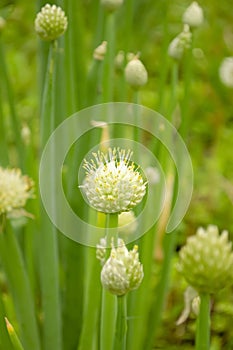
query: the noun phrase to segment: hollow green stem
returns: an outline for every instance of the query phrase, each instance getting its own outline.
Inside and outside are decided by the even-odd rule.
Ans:
[[[114,345],[115,328],[116,324],[117,312],[117,301],[116,296],[112,294],[105,289],[103,289],[102,292],[101,318],[100,333],[100,346],[101,350],[112,350]],[[118,214],[107,214],[106,219],[106,232],[107,246],[109,247],[111,243],[112,237],[116,245],[117,241],[117,234]],[[108,254],[109,256],[109,251]]]
[[[126,345],[127,325],[127,302],[126,295],[122,295],[117,297],[117,314],[116,331],[114,347],[114,350],[126,350]]]
[[[21,168],[24,169],[24,147],[21,136],[21,127],[20,123],[15,107],[15,103],[10,78],[8,72],[4,51],[1,39],[1,36],[0,38],[0,69],[2,88],[4,84],[4,86],[9,106],[12,128],[14,135],[14,141],[18,152],[19,162]]]
[[[101,267],[99,262],[96,257],[96,249],[91,247],[85,247],[85,271],[86,283],[84,289],[84,303],[83,322],[79,345],[78,350],[94,349],[95,347],[96,339],[95,335],[97,335],[98,329],[99,314],[100,310],[101,292],[101,288],[100,277]],[[89,218],[88,222],[91,224],[96,225],[97,218],[96,211],[90,208],[89,214]],[[99,219],[97,223],[104,227],[102,223]],[[86,233],[89,234],[89,232]],[[95,291],[95,293],[92,292]]]
[[[25,350],[32,350],[30,349],[40,350],[40,343],[34,304],[31,290],[22,255],[15,236],[14,232],[13,232],[9,223],[7,223],[5,230],[0,236],[0,253],[3,266],[6,272],[9,284],[10,290],[12,294],[15,306],[17,319],[18,319],[21,339]]]
[[[105,39],[107,42],[107,50],[106,55],[104,60],[103,81],[103,102],[109,102],[113,101],[114,79],[114,66],[115,44],[115,14],[113,13],[107,13],[106,18]]]
[[[40,256],[41,262],[40,266],[42,291],[42,304],[44,313],[43,332],[43,337],[44,349],[47,350],[53,349],[60,350],[62,342],[61,337],[61,313],[59,289],[59,267],[58,258],[57,235],[56,229],[51,223],[44,209],[41,208]],[[47,70],[42,103],[41,124],[42,129],[41,134],[41,147],[44,146],[48,138],[54,129],[55,123],[55,75],[56,69],[55,65],[56,61],[56,42],[52,42],[50,46]],[[56,210],[56,184],[57,174],[54,174],[54,164],[56,157],[56,150],[55,146],[51,158],[51,172],[48,176],[48,181],[52,187],[52,198],[53,210]]]
[[[209,350],[210,346],[210,295],[207,293],[201,293],[200,296],[200,309],[197,321],[196,338],[195,350]]]
[[[166,296],[168,291],[168,286],[170,277],[170,273],[172,260],[176,239],[176,235],[173,231],[173,233],[166,234],[164,241],[165,254],[163,263],[161,271],[161,277],[159,281],[155,291],[156,295],[151,307],[151,312],[149,316],[148,329],[147,328],[148,336],[145,343],[145,349],[150,350],[152,349],[155,336],[157,333],[159,324],[160,324]]]

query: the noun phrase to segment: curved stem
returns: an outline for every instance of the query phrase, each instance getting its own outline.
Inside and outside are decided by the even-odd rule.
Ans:
[[[207,293],[201,293],[200,296],[200,301],[201,301],[200,305],[200,309],[197,322],[196,337],[196,342],[195,349],[198,350],[209,350],[210,346],[210,295]]]

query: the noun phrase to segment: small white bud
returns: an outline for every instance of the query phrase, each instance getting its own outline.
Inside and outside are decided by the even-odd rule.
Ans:
[[[219,76],[222,83],[227,87],[232,88],[233,86],[233,57],[226,57],[222,62],[219,69]]]
[[[192,34],[191,33],[188,25],[184,25],[184,28],[182,32],[176,37],[172,40],[168,48],[168,52],[169,56],[177,60],[179,60],[182,58],[185,51],[186,50],[190,47],[192,38]]]
[[[204,17],[203,10],[195,0],[186,10],[183,15],[182,19],[183,23],[187,24],[191,27],[198,27],[202,25],[204,21]]]
[[[125,76],[126,80],[131,87],[135,89],[139,89],[139,88],[147,83],[148,79],[148,74],[146,69],[142,62],[135,56],[127,65],[125,69]]]
[[[103,41],[94,51],[93,55],[94,59],[101,61],[104,59],[107,49],[107,42],[105,41]]]

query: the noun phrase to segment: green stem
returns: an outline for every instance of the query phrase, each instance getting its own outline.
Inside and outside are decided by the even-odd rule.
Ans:
[[[2,262],[8,278],[10,288],[13,298],[16,310],[17,319],[19,323],[20,335],[25,350],[40,350],[40,344],[34,305],[32,294],[22,255],[20,250],[14,233],[11,228],[10,224],[7,224],[5,231],[0,237],[0,250]]]
[[[59,289],[59,270],[58,253],[57,234],[56,229],[51,223],[44,209],[42,207],[41,210],[40,257],[41,261],[40,267],[41,271],[42,303],[44,315],[43,330],[43,335],[44,349],[47,350],[53,349],[60,350],[62,345],[61,318],[61,313]],[[50,46],[47,71],[46,75],[42,106],[42,111],[41,122],[42,126],[41,137],[41,147],[43,147],[54,129],[55,123],[55,73],[56,69],[55,65],[56,61],[56,42],[52,42]],[[56,184],[57,174],[53,174],[54,169],[53,165],[55,161],[56,151],[54,148],[51,160],[51,172],[48,176],[48,180],[52,188],[52,196],[53,209],[56,210]]]
[[[116,332],[115,339],[114,350],[126,350],[126,345],[127,325],[127,302],[126,295],[122,295],[124,296],[118,296],[117,299],[117,306],[118,308],[117,313]]]
[[[0,330],[1,334],[0,341],[0,349],[3,350],[14,350],[10,340],[6,325],[5,318],[6,312],[5,314],[5,309],[4,304],[2,299],[2,295],[0,293]]]
[[[116,321],[117,313],[117,303],[116,296],[112,294],[105,289],[103,289],[102,292],[101,318],[100,333],[100,346],[101,350],[112,350],[114,343],[114,337]],[[106,231],[107,247],[111,246],[112,237],[116,245],[117,241],[117,234],[118,214],[107,214],[106,219]]]
[[[151,308],[151,312],[149,316],[148,329],[147,328],[148,336],[146,340],[144,349],[148,350],[152,349],[155,336],[158,330],[159,324],[160,324],[166,296],[168,291],[168,285],[169,283],[171,266],[175,243],[176,241],[176,233],[170,233],[165,235],[164,241],[165,255],[161,271],[161,277],[157,287],[155,291],[156,296],[152,304]]]
[[[14,135],[14,140],[18,154],[20,166],[23,170],[24,168],[24,147],[21,136],[21,127],[19,119],[16,112],[14,99],[13,94],[12,87],[9,76],[4,52],[3,47],[1,40],[1,36],[0,38],[0,67],[1,79],[3,83],[5,88],[9,106],[12,128]]]
[[[106,18],[105,39],[107,42],[107,50],[104,61],[103,80],[103,102],[109,102],[113,101],[114,81],[114,67],[115,45],[115,13],[108,13]]]
[[[84,303],[83,322],[79,345],[78,349],[81,350],[91,349],[95,348],[96,339],[95,335],[97,335],[98,329],[99,314],[100,310],[101,292],[100,274],[101,270],[101,266],[96,257],[96,248],[86,247],[85,250],[85,273],[86,283],[84,291]],[[96,211],[90,208],[89,211],[89,218],[88,222],[92,225],[96,225],[97,220]],[[103,222],[99,223],[104,228]],[[89,234],[89,232],[86,233]],[[92,292],[95,291],[95,293]]]
[[[197,322],[196,339],[195,349],[198,350],[209,350],[210,346],[210,295],[207,293],[201,293],[200,296],[200,309]]]
[[[13,327],[8,321],[9,320],[6,320],[7,324],[7,328],[11,341],[13,345],[13,349],[16,350],[24,350],[24,349],[21,342],[20,341],[16,333],[14,328]]]

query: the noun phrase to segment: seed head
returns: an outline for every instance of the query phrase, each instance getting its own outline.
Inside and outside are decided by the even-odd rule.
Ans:
[[[147,71],[145,67],[141,61],[135,56],[127,65],[125,69],[125,77],[127,82],[131,87],[135,89],[139,89],[139,88],[147,83],[148,77]]]
[[[20,169],[4,169],[0,166],[0,214],[12,212],[14,209],[19,209],[24,207],[28,199],[33,197],[33,181],[27,176],[23,176]]]
[[[98,211],[106,213],[119,213],[123,211],[128,211],[140,203],[146,192],[146,185],[139,171],[135,167],[134,163],[130,163],[130,159],[132,155],[132,152],[114,148],[113,150],[110,147],[107,154],[100,152],[93,154],[95,160],[92,159],[90,162],[85,161],[84,166],[86,170],[86,176],[83,183],[80,187],[83,191],[90,205]]]
[[[228,241],[228,235],[227,231],[223,231],[220,236],[217,226],[209,225],[206,230],[199,228],[196,235],[188,238],[186,245],[180,250],[180,261],[178,267],[179,270],[183,275],[189,284],[199,292],[213,293],[233,283],[233,260],[232,243]]]
[[[202,25],[204,21],[204,17],[203,10],[195,0],[185,11],[182,18],[183,23],[187,24],[191,27],[198,27]]]
[[[55,40],[59,37],[66,31],[68,23],[64,11],[59,7],[55,5],[46,4],[37,15],[35,21],[35,29],[37,33],[41,38],[42,39],[46,41],[53,41]]]
[[[143,267],[139,261],[138,248],[137,246],[134,246],[133,250],[129,251],[126,247],[123,240],[120,240],[120,245],[116,248],[113,247],[109,258],[104,265],[101,272],[101,281],[104,287],[108,290],[113,294],[120,296],[125,294],[130,291],[138,288],[142,281],[143,277]]]
[[[233,88],[233,57],[226,57],[222,62],[220,67],[219,70],[219,74],[221,82],[227,87]]]

